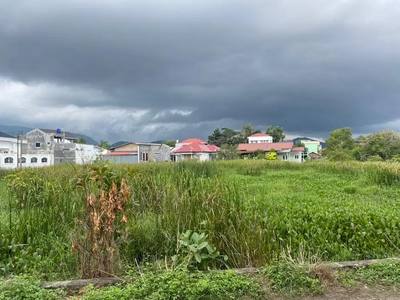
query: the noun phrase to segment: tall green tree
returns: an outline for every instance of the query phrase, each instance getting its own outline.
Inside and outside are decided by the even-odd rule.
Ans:
[[[241,142],[240,141],[240,132],[237,131],[230,128],[222,127],[224,128],[218,129],[220,128],[215,129],[213,133],[208,137],[208,143],[220,147],[223,145],[236,145]]]
[[[100,147],[100,148],[108,150],[110,146],[109,143],[109,141],[105,140],[101,140],[99,145]]]
[[[352,136],[352,129],[348,127],[344,128],[343,128],[332,131],[329,138],[326,142],[327,144],[327,150],[331,151],[340,150],[352,150],[355,146],[355,141]]]
[[[348,127],[339,129],[330,132],[330,137],[326,140],[327,146],[326,152],[325,150],[324,154],[328,158],[332,160],[338,161],[345,160],[350,160],[354,159],[354,154],[352,151],[355,147],[356,143],[352,136],[352,129]]]
[[[286,136],[285,136],[283,128],[278,126],[273,127],[271,124],[270,127],[269,125],[266,131],[266,135],[267,134],[271,136],[272,136],[273,140],[274,143],[279,142],[284,140]]]
[[[256,133],[261,133],[261,131],[259,130],[254,129],[253,125],[249,124],[247,124],[243,126],[239,137],[238,136],[239,143],[247,143],[248,137]]]

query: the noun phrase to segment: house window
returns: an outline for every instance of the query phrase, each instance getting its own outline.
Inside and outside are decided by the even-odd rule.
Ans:
[[[37,158],[36,157],[32,157],[31,159],[31,163],[37,163]]]
[[[36,148],[40,148],[41,147],[41,143],[37,142],[36,144]]]
[[[142,155],[142,161],[148,161],[148,153],[147,152],[143,152]]]
[[[295,159],[298,159],[300,157],[297,155],[295,155]]]
[[[47,161],[47,158],[42,158],[41,161],[43,163],[47,163],[48,159]]]
[[[4,163],[13,163],[13,158],[11,157],[6,157],[4,161],[6,162]]]
[[[26,159],[27,158],[23,157],[17,161],[20,161],[22,163],[26,163]]]

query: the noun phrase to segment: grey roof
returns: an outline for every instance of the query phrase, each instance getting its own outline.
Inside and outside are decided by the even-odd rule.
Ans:
[[[61,132],[66,135],[65,136],[65,137],[71,139],[77,139],[76,134],[69,132]],[[46,129],[42,129],[40,128],[38,129],[44,132],[44,133],[55,134],[57,133],[57,130]]]
[[[12,136],[2,132],[0,132],[0,137],[9,138],[16,138]]]

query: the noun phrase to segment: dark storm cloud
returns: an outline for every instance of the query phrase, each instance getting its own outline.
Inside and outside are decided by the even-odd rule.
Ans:
[[[59,86],[75,87],[82,91],[95,91],[96,96],[64,94],[60,97],[47,94],[35,100],[42,105],[62,107],[72,104],[81,107],[103,108],[112,107],[130,110],[148,110],[132,128],[138,138],[171,138],[188,134],[205,138],[215,126],[237,127],[245,123],[252,123],[263,128],[270,124],[282,125],[289,132],[324,135],[335,128],[349,126],[360,130],[397,120],[400,107],[400,39],[397,32],[400,27],[400,10],[394,1],[363,0],[343,1],[286,1],[282,0],[260,1],[145,1],[69,1],[62,3],[56,1],[6,1],[0,4],[0,76],[28,84],[49,83]],[[108,137],[116,135],[120,126],[115,124],[107,130]],[[188,114],[175,111],[193,112]]]

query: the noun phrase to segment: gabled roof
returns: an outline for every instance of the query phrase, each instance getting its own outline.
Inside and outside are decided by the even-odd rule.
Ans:
[[[243,144],[239,144],[237,149],[243,153],[252,153],[258,150],[265,151],[269,151],[272,149],[276,150],[274,151],[291,150],[293,147],[293,142],[280,142],[276,143],[259,143]]]
[[[189,144],[193,143],[204,144],[202,145],[206,144],[206,142],[200,139],[195,138],[192,138],[188,139],[178,143],[179,144]]]
[[[0,132],[0,137],[7,138],[16,138],[12,136],[2,132]]]
[[[265,137],[270,135],[263,133],[256,133],[250,136],[248,137]]]
[[[171,153],[214,153],[219,151],[221,149],[220,148],[214,145],[207,145],[196,143],[190,143],[192,144],[185,145],[179,148],[176,148],[172,149]]]

